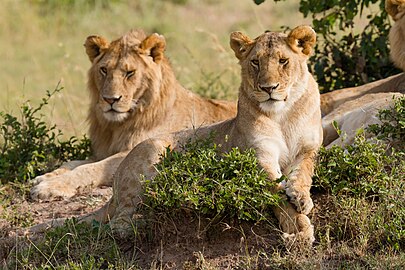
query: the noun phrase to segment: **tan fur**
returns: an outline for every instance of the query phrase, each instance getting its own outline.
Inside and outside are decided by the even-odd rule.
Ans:
[[[203,138],[214,132],[214,141],[222,146],[222,151],[227,151],[234,147],[245,149],[253,147],[256,151],[260,165],[267,171],[270,182],[284,174],[289,175],[288,181],[280,186],[285,189],[290,201],[273,209],[286,238],[298,239],[311,243],[314,239],[313,228],[307,215],[314,206],[310,197],[311,178],[313,171],[314,158],[322,140],[321,119],[319,105],[319,94],[317,85],[307,68],[308,52],[306,43],[314,40],[315,34],[309,26],[301,26],[294,29],[289,35],[273,32],[264,33],[254,40],[252,40],[238,31],[231,34],[231,46],[240,62],[242,81],[239,92],[237,117],[229,120],[197,129],[179,132],[157,138],[147,140],[137,145],[122,162],[114,176],[113,197],[103,208],[81,219],[84,223],[95,219],[102,222],[109,222],[113,228],[125,230],[132,215],[136,210],[137,205],[142,199],[142,175],[151,180],[156,174],[154,166],[167,147],[177,150],[191,138]],[[293,36],[298,33],[302,41],[298,42]],[[303,49],[296,50],[297,45]]]
[[[387,78],[383,79],[363,85],[355,87],[346,88],[322,94],[321,95],[321,107],[322,115],[325,116],[330,113],[344,103],[361,97],[368,94],[381,93],[390,92],[394,92],[405,93],[405,73],[394,75]]]
[[[390,31],[389,36],[389,40],[391,47],[391,52],[390,50],[392,60],[398,68],[405,70],[405,9],[405,0],[386,0],[386,8],[387,12],[391,15],[395,22]]]
[[[133,30],[120,38],[110,43],[105,38],[97,36],[89,36],[84,45],[88,56],[92,64],[88,74],[88,85],[91,101],[88,118],[90,124],[89,135],[92,142],[93,157],[89,160],[69,162],[56,171],[34,179],[37,184],[30,192],[34,199],[48,200],[60,197],[71,197],[84,188],[91,186],[112,185],[112,175],[128,151],[144,140],[159,135],[193,127],[197,127],[233,117],[236,113],[236,104],[233,102],[205,99],[183,88],[177,81],[170,65],[164,54],[166,43],[163,36],[156,34],[147,36],[140,30]]]
[[[329,147],[335,145],[343,146],[351,144],[354,142],[354,137],[359,129],[363,129],[372,124],[377,124],[381,123],[378,117],[378,112],[383,109],[387,109],[394,105],[394,97],[405,96],[400,93],[376,93],[374,94],[369,94],[342,104],[326,116],[322,118],[323,132],[324,137],[323,144]],[[338,128],[342,131],[342,135],[340,138],[333,124],[335,120]],[[373,134],[369,134],[365,129],[366,138],[371,138]]]

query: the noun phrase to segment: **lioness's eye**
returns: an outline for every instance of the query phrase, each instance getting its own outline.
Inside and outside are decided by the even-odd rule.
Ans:
[[[286,58],[280,58],[279,61],[280,64],[284,64],[283,65],[288,63],[288,59]]]
[[[107,73],[107,68],[105,67],[101,67],[100,70],[100,72],[104,77]]]
[[[130,70],[132,71],[127,71],[126,76],[126,78],[129,78],[134,75],[135,71],[136,70]]]
[[[253,65],[256,69],[259,65],[259,61],[260,60],[255,59],[251,60],[252,67]]]

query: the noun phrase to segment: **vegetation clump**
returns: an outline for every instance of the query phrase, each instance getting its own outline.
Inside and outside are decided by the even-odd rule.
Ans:
[[[52,95],[64,89],[58,86],[53,92],[47,91],[46,96],[37,107],[32,107],[28,101],[21,106],[21,116],[20,118],[8,113],[0,112],[0,119],[2,120],[0,126],[0,183],[17,182],[23,183],[41,174],[51,171],[66,161],[77,159],[84,159],[90,155],[90,142],[88,138],[84,137],[80,139],[76,137],[71,137],[66,140],[62,139],[63,133],[54,125],[50,126],[42,120],[42,115],[39,114],[43,107],[47,105]]]
[[[166,154],[156,166],[158,173],[154,180],[145,180],[145,204],[160,212],[169,212],[181,208],[198,212],[208,217],[225,216],[242,220],[251,220],[256,221],[267,218],[270,212],[270,207],[276,205],[280,200],[280,196],[274,192],[277,181],[269,181],[266,172],[260,168],[253,149],[243,151],[238,148],[233,148],[229,153],[220,154],[221,146],[214,143],[210,140],[203,140],[199,139],[185,145],[181,151],[173,151],[167,150]]]
[[[334,146],[328,149],[324,148],[320,150],[318,163],[314,177],[314,186],[317,191],[329,195],[324,203],[330,207],[330,213],[326,212],[326,227],[321,226],[319,234],[332,234],[337,241],[349,241],[353,246],[362,247],[367,251],[382,250],[386,247],[398,251],[405,249],[405,198],[403,194],[405,186],[405,150],[403,146],[405,113],[405,98],[397,98],[392,108],[380,111],[379,116],[382,123],[370,126],[367,130],[378,135],[378,140],[367,140],[362,132],[357,135],[353,144],[346,147]],[[395,145],[387,142],[399,141]]]

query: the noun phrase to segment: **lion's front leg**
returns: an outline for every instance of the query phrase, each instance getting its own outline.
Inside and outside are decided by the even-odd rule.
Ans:
[[[286,193],[291,202],[296,208],[297,212],[307,215],[311,211],[314,205],[312,200],[310,196],[310,190],[312,183],[312,177],[314,169],[314,160],[316,155],[316,151],[309,151],[298,158],[292,171],[289,176],[285,186]]]
[[[91,187],[105,185],[112,186],[112,178],[113,174],[128,152],[122,152],[100,161],[91,163],[87,162],[80,166],[75,167],[73,170],[69,170],[59,175],[58,174],[45,177],[36,185],[31,190],[31,198],[35,200],[44,200],[48,201],[60,198],[68,198],[72,197],[82,190]]]

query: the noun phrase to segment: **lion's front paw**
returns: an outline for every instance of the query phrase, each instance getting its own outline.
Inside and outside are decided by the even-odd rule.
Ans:
[[[51,172],[38,176],[31,180],[31,182],[33,185],[37,185],[42,182],[44,181],[51,180],[49,179],[59,176],[57,175],[61,175],[69,171],[69,170],[63,168],[59,168]]]
[[[314,205],[312,199],[311,199],[309,191],[301,190],[299,190],[293,187],[288,185],[288,182],[285,189],[288,197],[290,201],[296,208],[298,212],[306,215],[309,214],[312,209]]]
[[[77,193],[76,189],[61,179],[57,178],[51,180],[49,179],[42,181],[31,189],[30,193],[33,200],[38,200],[49,201],[53,200],[73,197]]]

